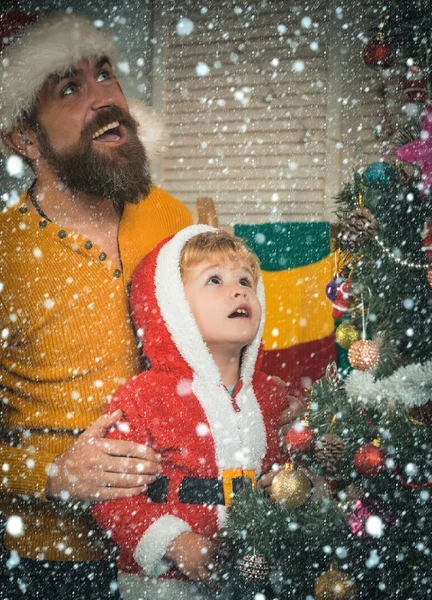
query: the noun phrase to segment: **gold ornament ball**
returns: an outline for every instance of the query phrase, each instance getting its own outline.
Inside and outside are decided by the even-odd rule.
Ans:
[[[345,321],[338,326],[335,333],[336,341],[342,348],[347,350],[351,347],[353,343],[357,342],[360,338],[360,331],[352,324],[348,321]]]
[[[427,272],[427,280],[431,288],[432,288],[432,269],[428,269]]]
[[[316,600],[355,600],[356,596],[356,589],[354,583],[348,574],[336,569],[331,569],[319,577],[315,585],[315,596]]]
[[[372,369],[378,364],[380,357],[380,353],[376,344],[369,340],[360,340],[351,345],[348,354],[348,359],[351,366],[355,369],[363,371],[367,371]]]
[[[292,465],[287,464],[284,469],[277,474],[274,478],[271,487],[271,494],[274,500],[290,508],[296,508],[305,504],[308,499],[311,492],[311,483],[306,474],[302,471],[296,470]]]

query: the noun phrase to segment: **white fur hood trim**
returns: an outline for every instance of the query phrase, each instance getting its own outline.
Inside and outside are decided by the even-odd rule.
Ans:
[[[138,123],[138,136],[145,149],[147,158],[151,163],[161,154],[166,151],[169,141],[169,136],[162,119],[158,114],[154,112],[152,108],[144,105],[140,100],[132,99],[128,103],[130,114]]]
[[[194,372],[192,388],[206,414],[214,441],[218,469],[220,474],[226,468],[245,468],[254,469],[259,473],[266,449],[266,432],[260,408],[251,384],[254,372],[264,324],[265,305],[263,284],[260,276],[257,289],[257,294],[262,306],[262,315],[259,330],[255,338],[245,351],[241,368],[242,388],[235,398],[241,411],[234,411],[231,397],[222,384],[220,373],[198,329],[185,295],[179,267],[179,259],[183,247],[188,240],[201,232],[217,230],[206,225],[195,225],[182,230],[162,247],[157,258],[155,276],[155,294],[162,317],[180,354]]]
[[[207,348],[197,327],[185,295],[179,267],[180,254],[187,241],[199,233],[218,230],[206,225],[193,225],[182,230],[178,233],[161,248],[157,260],[155,278],[156,298],[163,318],[175,344],[180,353],[200,379],[208,379],[217,384],[221,383],[220,373]],[[243,358],[241,372],[244,387],[250,384],[254,371],[264,327],[265,303],[264,288],[260,274],[257,289],[257,295],[262,307],[262,313],[260,327],[254,340],[248,347]]]

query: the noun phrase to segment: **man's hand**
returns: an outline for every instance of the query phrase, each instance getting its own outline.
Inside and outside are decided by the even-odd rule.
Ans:
[[[214,585],[212,578],[213,571],[210,567],[215,556],[216,550],[216,546],[205,536],[191,532],[185,532],[176,538],[171,544],[166,554],[166,558],[174,562],[183,573],[192,580],[202,582],[210,586]]]
[[[287,400],[289,405],[281,414],[279,423],[281,436],[285,437],[287,433],[296,419],[303,416],[305,412],[305,404],[298,398],[287,394]],[[273,381],[280,389],[287,390],[287,385],[279,376],[270,376]]]
[[[270,496],[271,490],[271,485],[275,476],[280,472],[281,468],[277,468],[263,475],[258,479],[256,487],[262,490]]]
[[[153,482],[160,471],[160,457],[150,447],[129,441],[105,439],[106,432],[122,417],[121,409],[109,414],[105,414],[100,417],[82,433],[71,447],[55,458],[51,466],[46,489],[47,499],[75,500],[87,502],[121,498],[137,495],[146,490],[148,485]]]
[[[298,398],[294,396],[287,396],[287,401],[289,402],[289,406],[283,410],[281,414],[279,423],[281,435],[284,438],[292,426],[294,421],[298,418],[302,417],[305,412],[306,408],[304,403]]]

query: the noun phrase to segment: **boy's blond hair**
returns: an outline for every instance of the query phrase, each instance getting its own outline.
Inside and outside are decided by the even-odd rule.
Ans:
[[[251,270],[255,289],[258,282],[258,276],[260,269],[259,260],[257,256],[251,249],[247,247],[243,240],[223,230],[205,232],[197,235],[188,240],[181,252],[179,264],[182,281],[185,282],[187,278],[187,270],[205,260],[208,260],[210,255],[215,255],[225,261],[230,260],[244,262]]]

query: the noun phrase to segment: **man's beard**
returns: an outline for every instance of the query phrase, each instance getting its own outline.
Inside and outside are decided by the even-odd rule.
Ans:
[[[117,107],[110,107],[100,111],[89,125],[83,129],[79,141],[65,151],[59,153],[52,147],[45,129],[38,122],[37,133],[41,154],[65,186],[73,192],[82,192],[96,197],[110,199],[114,206],[121,212],[126,203],[137,203],[150,194],[151,180],[145,150],[137,135],[138,124],[127,112]],[[94,148],[92,137],[96,130],[114,121],[118,121],[126,129],[127,139],[122,145],[109,148],[110,155]]]

